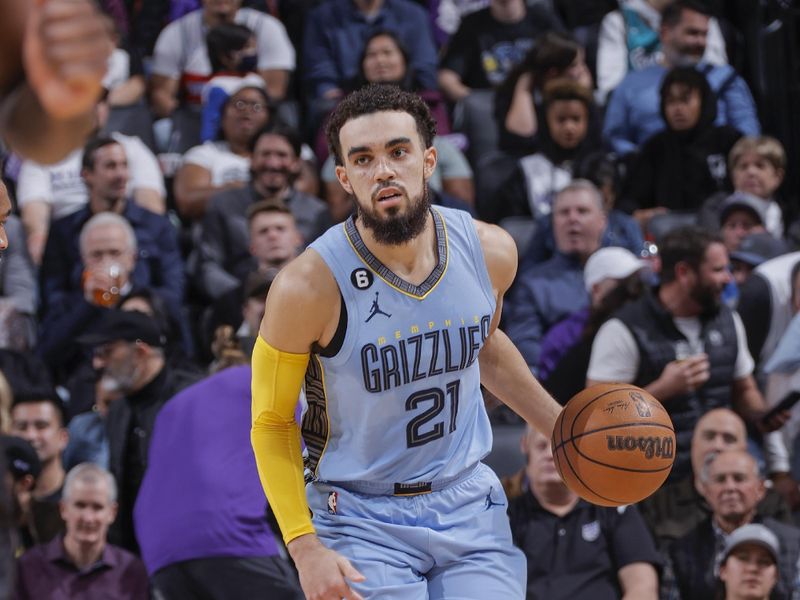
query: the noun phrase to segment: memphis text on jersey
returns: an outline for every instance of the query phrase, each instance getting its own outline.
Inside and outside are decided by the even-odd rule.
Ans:
[[[360,353],[364,386],[367,391],[377,393],[442,374],[467,369],[477,359],[480,348],[489,334],[491,319],[489,315],[475,316],[469,319],[445,320],[440,324],[430,321],[423,326],[413,325],[405,332],[397,329],[388,336],[379,337],[376,343],[368,343],[362,346]]]

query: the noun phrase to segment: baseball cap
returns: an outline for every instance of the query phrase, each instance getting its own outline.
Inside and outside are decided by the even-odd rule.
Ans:
[[[102,316],[87,332],[78,338],[79,343],[89,346],[97,346],[116,341],[140,341],[154,347],[164,347],[166,343],[166,338],[153,318],[139,311],[128,311],[117,309],[109,309]]]
[[[756,217],[763,226],[766,222],[765,209],[766,209],[764,201],[746,192],[737,191],[726,198],[722,205],[720,212],[720,225],[722,225],[733,211],[738,210],[746,210]]]
[[[616,279],[623,279],[646,267],[646,263],[637,257],[627,249],[620,247],[605,247],[599,249],[590,256],[585,265],[583,273],[586,290],[591,291],[593,285],[605,279],[611,278]]]
[[[747,524],[736,529],[728,536],[723,550],[722,561],[726,560],[731,553],[739,546],[746,543],[758,545],[767,550],[771,554],[777,565],[780,545],[776,535],[766,527],[760,524]]]
[[[734,251],[730,253],[730,258],[741,261],[755,267],[768,260],[775,257],[790,251],[784,242],[768,233],[763,232],[751,234],[743,238],[738,248]]]
[[[18,480],[26,475],[32,475],[35,480],[41,472],[41,463],[35,450],[29,442],[22,438],[16,436],[6,435],[0,435],[0,448],[2,448],[7,467],[13,476],[14,480]]]

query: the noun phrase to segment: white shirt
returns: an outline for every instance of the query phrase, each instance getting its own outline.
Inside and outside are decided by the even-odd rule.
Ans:
[[[187,14],[168,25],[159,35],[154,49],[152,71],[155,74],[177,79],[185,72],[200,75],[208,75],[212,72],[205,41],[207,29],[202,19],[202,9]],[[294,48],[282,23],[270,15],[248,8],[241,8],[236,13],[234,21],[251,29],[256,37],[259,70],[294,70],[296,57]]]
[[[184,155],[183,164],[193,164],[204,168],[211,173],[211,184],[215,186],[221,186],[228,183],[238,181],[250,181],[250,160],[231,152],[227,143],[223,141],[208,141],[192,148]]]
[[[59,163],[44,165],[26,160],[21,167],[17,182],[17,199],[21,208],[28,202],[36,201],[45,202],[51,205],[53,220],[70,214],[83,207],[88,200],[88,192],[81,176],[81,166],[83,149],[78,148]],[[157,159],[147,147],[138,137],[129,136],[114,132],[110,135],[123,146],[128,162],[130,177],[128,188],[129,192],[143,188],[155,190],[162,196],[166,195],[163,177]]]
[[[606,14],[602,21],[598,37],[597,64],[597,81],[599,101],[605,102],[606,97],[622,80],[628,72],[628,58],[627,35],[624,19],[621,10],[616,10]],[[724,39],[717,19],[712,17],[709,21],[706,50],[702,61],[715,65],[723,65],[728,63]],[[638,13],[649,26],[656,31],[660,29],[661,15],[645,0],[625,0],[626,7]]]
[[[639,367],[640,359],[639,349],[632,333],[619,319],[612,318],[601,326],[593,342],[591,356],[586,379],[601,382],[634,382]],[[737,356],[734,372],[734,379],[739,380],[753,373],[754,362],[748,350],[745,330],[738,313],[734,312],[733,316],[737,339]],[[698,317],[673,318],[677,329],[686,336],[691,353],[702,353],[701,324]]]

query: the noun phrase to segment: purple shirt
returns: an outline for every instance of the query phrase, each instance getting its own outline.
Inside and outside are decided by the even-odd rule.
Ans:
[[[276,542],[266,520],[267,502],[260,482],[250,441],[251,418],[250,367],[228,368],[181,391],[162,408],[156,420],[149,451],[149,463],[134,509],[135,528],[144,561],[150,574],[170,564],[191,559],[214,557],[249,557],[270,556],[278,553]]]
[[[589,316],[589,308],[584,308],[567,316],[548,330],[542,341],[537,374],[542,380],[546,380],[569,349],[578,343]]]
[[[85,569],[79,570],[66,555],[63,546],[63,538],[59,536],[46,544],[36,546],[25,553],[18,561],[15,599],[20,600],[71,600],[77,598],[84,600],[104,600],[110,598],[121,600],[149,599],[149,585],[148,576],[142,561],[132,554],[111,544],[106,545],[99,561]]]

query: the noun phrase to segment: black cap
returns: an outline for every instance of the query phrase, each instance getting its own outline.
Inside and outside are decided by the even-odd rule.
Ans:
[[[154,347],[164,347],[166,343],[166,338],[153,318],[139,311],[128,311],[117,309],[108,309],[101,318],[90,327],[87,332],[78,338],[79,343],[89,346],[97,346],[117,341],[140,341]]]
[[[755,267],[768,260],[788,252],[789,250],[785,243],[781,240],[774,237],[768,233],[755,233],[744,237],[736,250],[730,253],[730,258],[734,260],[738,260],[754,267]]]
[[[41,463],[35,450],[29,442],[22,438],[16,436],[6,435],[0,435],[0,446],[3,452],[7,466],[15,481],[26,475],[32,475],[35,480],[41,472]]]

